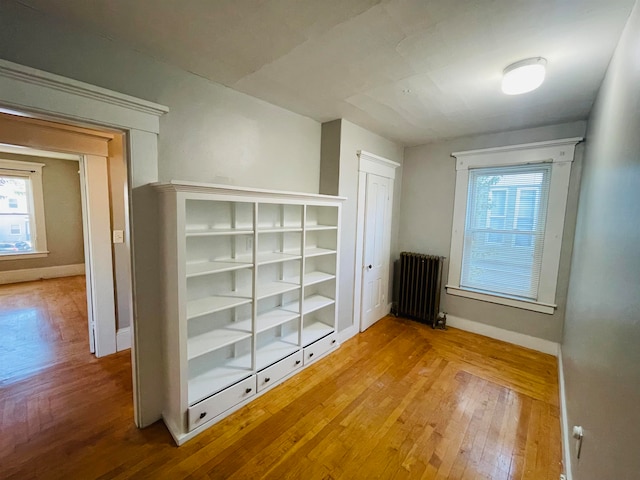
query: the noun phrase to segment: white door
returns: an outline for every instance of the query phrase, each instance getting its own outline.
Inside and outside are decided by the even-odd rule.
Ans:
[[[368,173],[366,182],[364,237],[362,287],[361,331],[363,331],[386,315],[388,311],[388,298],[387,300],[390,255],[390,233],[391,229],[390,214],[390,190],[392,179]]]
[[[83,189],[83,212],[85,243],[85,257],[90,347],[97,357],[108,355],[116,352],[116,326],[111,241],[111,231],[107,158],[93,155],[86,155],[81,162],[81,185]]]

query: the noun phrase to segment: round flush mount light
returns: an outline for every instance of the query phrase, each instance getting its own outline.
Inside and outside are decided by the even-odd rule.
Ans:
[[[546,58],[538,57],[523,60],[512,64],[504,69],[502,83],[502,92],[508,95],[516,95],[526,93],[534,90],[540,86],[543,82],[545,77]]]

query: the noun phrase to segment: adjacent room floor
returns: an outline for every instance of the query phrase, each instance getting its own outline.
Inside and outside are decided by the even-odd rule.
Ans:
[[[177,449],[161,421],[142,431],[133,426],[131,367],[129,351],[96,360],[88,351],[83,276],[0,287],[0,477],[4,479],[55,478],[75,479],[114,478],[362,479],[385,478],[516,479],[558,479],[562,468],[557,383],[557,363],[554,357],[454,329],[439,331],[408,320],[388,317],[344,344],[335,352]]]

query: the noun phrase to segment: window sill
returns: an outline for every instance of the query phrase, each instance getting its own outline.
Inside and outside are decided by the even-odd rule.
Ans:
[[[0,261],[7,260],[23,260],[37,258],[43,258],[49,255],[49,251],[44,251],[40,252],[35,252],[13,253],[6,253],[0,254]]]
[[[447,285],[446,290],[448,294],[454,295],[497,304],[533,311],[541,313],[550,314],[554,314],[557,305],[512,298],[488,294],[453,286]]]

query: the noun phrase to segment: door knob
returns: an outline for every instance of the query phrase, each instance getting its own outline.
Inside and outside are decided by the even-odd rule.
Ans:
[[[373,267],[372,265],[368,265],[367,267],[370,271]]]

